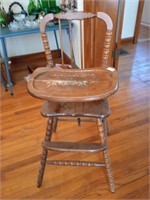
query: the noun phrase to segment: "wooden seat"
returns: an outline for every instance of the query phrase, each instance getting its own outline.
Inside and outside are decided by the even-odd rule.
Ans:
[[[106,14],[102,12],[98,12],[97,14],[80,12],[59,13],[55,15],[51,14],[46,15],[42,21],[40,27],[43,42],[47,61],[47,66],[43,68],[38,68],[29,76],[28,83],[28,91],[33,96],[45,100],[45,101],[41,109],[41,116],[48,117],[48,121],[46,131],[44,142],[42,144],[43,149],[37,184],[38,188],[42,184],[45,166],[46,164],[72,166],[82,166],[105,167],[111,192],[115,192],[115,186],[112,173],[108,154],[107,135],[107,123],[106,119],[110,113],[108,97],[116,92],[118,88],[118,84],[117,71],[113,68],[107,65],[110,52],[110,47],[113,24],[111,18]],[[84,53],[87,49],[83,43],[84,33],[83,29],[84,25],[84,20],[88,20],[92,27],[93,20],[102,21],[106,23],[106,33],[104,43],[103,55],[102,59],[103,65],[95,69],[93,65],[89,66],[85,66],[83,57]],[[100,143],[72,142],[65,141],[59,142],[52,140],[52,134],[56,131],[59,120],[76,121],[80,127],[81,122],[92,121],[96,121],[100,138]],[[89,153],[101,152],[104,158],[103,162],[78,161],[60,160],[47,160],[48,151],[55,151]],[[59,21],[59,30],[61,57],[62,62],[58,65],[54,64],[46,31],[46,25],[54,19]],[[63,41],[67,47],[65,36],[69,35],[70,63],[65,63],[64,57],[68,54],[64,48],[63,50]],[[64,37],[61,27],[61,20],[68,20],[68,32]],[[77,41],[80,41],[79,56],[75,55],[74,47]],[[74,44],[75,34],[73,38],[73,30],[79,29],[79,37]],[[90,47],[93,44],[92,39],[94,39],[94,31],[91,31]],[[91,56],[94,53],[94,49],[91,50]],[[81,58],[79,63],[76,58]],[[75,23],[78,19],[79,23]]]
[[[43,105],[41,110],[41,114],[45,117],[49,117],[56,116],[54,117],[61,116],[73,116],[71,117],[80,116],[93,117],[102,119],[108,117],[110,113],[109,108],[108,100],[106,99],[100,101],[84,102],[73,103],[75,102],[64,103],[54,102],[45,101]]]

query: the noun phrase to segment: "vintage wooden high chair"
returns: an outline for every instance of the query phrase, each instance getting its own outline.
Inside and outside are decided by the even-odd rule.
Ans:
[[[46,55],[47,63],[47,67],[38,68],[29,76],[28,85],[28,91],[33,96],[45,100],[45,102],[41,110],[41,115],[48,118],[47,128],[44,141],[42,144],[43,149],[37,184],[38,188],[41,186],[43,178],[45,166],[46,164],[72,166],[81,166],[106,167],[107,176],[111,192],[115,192],[115,187],[110,163],[108,154],[107,135],[107,126],[106,119],[109,115],[109,106],[107,98],[117,91],[118,85],[117,73],[114,68],[107,66],[108,58],[110,51],[110,47],[113,24],[111,18],[106,14],[100,11],[96,14],[80,12],[75,12],[62,13],[54,15],[50,14],[46,15],[42,21],[40,27],[41,33]],[[77,19],[79,21],[80,37],[81,46],[80,47],[81,53],[80,58],[84,55],[85,48],[82,47],[84,34],[83,27],[83,21],[87,20],[93,24],[93,20],[103,20],[106,25],[106,33],[104,43],[103,56],[102,60],[104,65],[97,68],[87,68],[84,65],[84,59],[82,58],[80,66],[78,66],[74,58],[73,43],[74,38],[71,36],[74,29],[74,23]],[[57,142],[52,140],[52,135],[56,130],[58,124],[56,123],[64,117],[76,118],[79,125],[83,118],[91,118],[97,121],[98,133],[100,137],[100,143],[78,142]],[[62,63],[60,68],[56,66],[53,61],[47,36],[46,31],[46,26],[48,22],[54,20],[54,18],[58,20],[60,30],[59,30],[61,53]],[[78,152],[85,153],[94,153],[99,152],[103,153],[104,163],[97,162],[81,161],[57,160],[47,160],[48,151]],[[64,53],[62,47],[63,38],[61,28],[61,24],[62,20],[68,20],[69,28],[69,35],[71,64],[67,67],[64,63]],[[94,40],[94,32],[90,34]]]

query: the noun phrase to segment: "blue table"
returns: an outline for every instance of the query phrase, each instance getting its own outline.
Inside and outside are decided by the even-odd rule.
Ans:
[[[11,31],[6,27],[4,28],[0,28],[0,38],[2,46],[3,59],[4,59],[5,66],[8,82],[8,83],[10,90],[10,94],[13,95],[13,86],[11,78],[9,69],[8,60],[7,51],[5,43],[5,38],[10,37],[14,37],[22,35],[26,35],[30,34],[39,33],[40,31],[40,29],[39,28],[27,29],[16,31]],[[57,49],[59,49],[58,40],[57,41],[56,30],[60,29],[58,28],[60,27],[56,24],[55,24],[52,23],[48,25],[46,29],[48,31],[54,31],[55,38],[57,47]],[[62,29],[66,29],[68,33],[69,26],[68,28],[68,22],[64,20],[63,22],[62,20]]]

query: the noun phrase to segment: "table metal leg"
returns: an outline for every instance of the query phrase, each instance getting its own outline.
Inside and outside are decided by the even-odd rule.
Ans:
[[[10,74],[8,62],[8,58],[6,49],[5,40],[4,38],[1,38],[2,48],[4,59],[5,66],[8,82],[8,83],[10,90],[10,94],[13,95],[13,83],[12,83]]]
[[[8,92],[7,85],[7,84],[3,76],[1,69],[0,70],[0,79],[2,82],[4,86],[6,92],[7,90]]]

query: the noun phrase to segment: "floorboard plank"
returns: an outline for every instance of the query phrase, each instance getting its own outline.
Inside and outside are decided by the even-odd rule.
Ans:
[[[40,108],[43,100],[39,100],[30,96],[27,91],[26,83],[23,78],[27,72],[17,70],[14,74],[16,82],[14,86],[14,95],[12,96],[1,87],[1,126],[0,130],[1,150],[1,193],[0,195],[2,200],[39,199],[49,199],[53,200],[64,199],[70,200],[75,199],[95,200],[96,199],[102,200],[107,199],[134,199],[147,200],[150,198],[149,193],[149,105],[150,83],[150,75],[149,40],[141,37],[139,44],[125,44],[122,48],[126,50],[128,54],[120,56],[119,65],[119,78],[120,86],[118,92],[109,99],[111,110],[111,114],[108,120],[109,126],[109,134],[108,138],[110,155],[116,186],[116,192],[113,194],[109,191],[104,168],[71,167],[55,166],[46,166],[45,177],[41,188],[36,188],[36,183],[40,160],[41,148],[41,142],[43,139],[47,120],[40,115]],[[97,129],[94,122],[88,123],[81,123],[81,128],[77,126],[77,122],[72,122],[68,124],[67,122],[59,122],[58,132],[52,136],[54,141],[77,141],[98,142]],[[69,159],[76,160],[80,157],[81,160],[85,160],[98,161],[102,159],[102,155],[96,154],[89,154],[52,152],[48,155],[50,159]],[[144,37],[146,35],[144,29]]]

